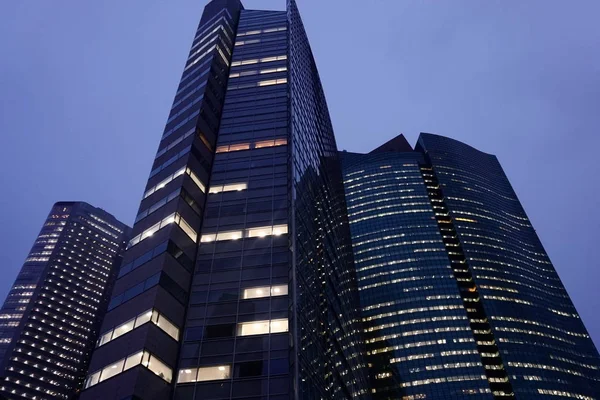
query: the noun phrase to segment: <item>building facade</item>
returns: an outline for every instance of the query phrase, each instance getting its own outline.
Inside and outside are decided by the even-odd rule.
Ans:
[[[342,153],[345,190],[358,278],[373,396],[382,399],[545,399],[554,398],[591,400],[600,397],[600,359],[597,351],[496,157],[479,151],[458,141],[432,134],[421,134],[414,152],[402,135],[367,154]]]
[[[105,211],[82,202],[59,202],[53,206],[37,238],[0,311],[0,396],[12,399],[73,399],[82,387],[92,350],[96,343],[102,318],[131,229]]]
[[[339,158],[324,96],[310,47],[295,2],[290,0],[285,11],[246,10],[238,0],[212,0],[204,9],[157,153],[119,275],[80,399],[260,399],[369,398],[369,393],[356,282]]]

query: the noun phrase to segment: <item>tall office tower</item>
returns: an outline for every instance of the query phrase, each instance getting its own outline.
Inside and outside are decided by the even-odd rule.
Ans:
[[[126,244],[129,239],[130,229],[107,212],[83,202],[58,202],[53,206],[0,311],[0,398],[19,399],[73,399],[82,387],[92,351],[98,337],[100,325]]]
[[[591,400],[600,396],[600,357],[496,157],[454,140],[433,134],[420,134],[415,152],[401,135],[367,154],[342,153],[343,172],[358,280],[374,398],[383,399],[582,399]]]
[[[159,147],[124,260],[102,328],[101,338],[95,350],[81,399],[261,399],[368,398],[369,394],[357,290],[339,160],[325,99],[308,41],[294,1],[289,0],[286,11],[245,10],[238,0],[212,0],[204,9]]]

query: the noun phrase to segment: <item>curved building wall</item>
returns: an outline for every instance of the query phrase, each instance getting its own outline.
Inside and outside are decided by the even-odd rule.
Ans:
[[[437,178],[461,245],[498,345],[504,365],[507,370],[516,398],[565,398],[592,399],[600,396],[600,362],[598,353],[515,193],[495,156],[483,153],[458,141],[432,134],[421,134],[417,148],[424,152]]]
[[[428,197],[427,184],[419,170],[424,161],[423,156],[416,152],[388,152],[364,155],[344,152],[342,156],[345,188],[360,294],[373,394],[377,399],[492,399],[491,393],[441,234],[436,221],[435,211]]]

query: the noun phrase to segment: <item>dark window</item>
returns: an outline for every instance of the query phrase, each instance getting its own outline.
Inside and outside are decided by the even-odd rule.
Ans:
[[[236,377],[250,377],[261,376],[265,371],[263,370],[264,366],[263,367],[264,362],[262,360],[258,361],[254,361],[241,363],[236,365],[236,369],[235,374]]]
[[[220,325],[213,325],[205,327],[205,334],[206,338],[216,338],[229,337],[234,336],[235,324],[222,324]]]

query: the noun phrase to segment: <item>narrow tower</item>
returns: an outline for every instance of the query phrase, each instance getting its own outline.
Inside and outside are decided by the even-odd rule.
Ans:
[[[81,399],[219,399],[360,398],[369,396],[357,291],[339,160],[325,98],[310,47],[295,3],[289,0],[286,11],[245,10],[238,0],[212,0],[204,9],[159,147],[124,260],[103,325],[101,339],[94,355]]]

